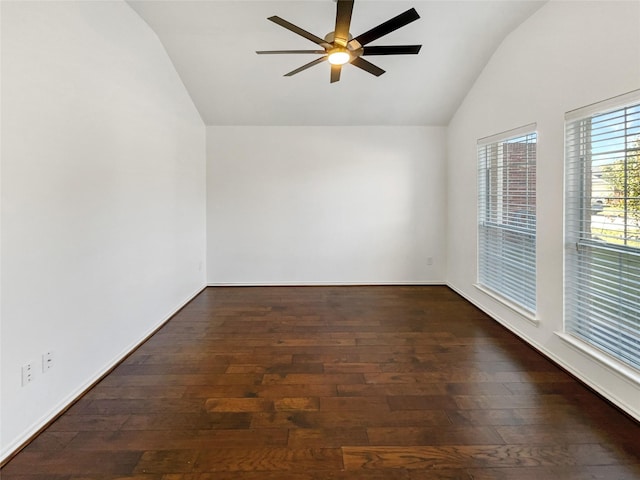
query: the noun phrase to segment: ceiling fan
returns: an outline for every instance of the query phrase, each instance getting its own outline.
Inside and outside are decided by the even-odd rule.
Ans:
[[[349,63],[376,76],[382,75],[386,71],[361,57],[365,56],[382,55],[417,54],[422,46],[420,45],[366,46],[371,42],[400,28],[420,18],[416,10],[412,8],[353,38],[349,32],[353,8],[354,0],[336,0],[336,16],[335,29],[323,38],[318,37],[287,21],[277,16],[268,17],[269,20],[321,46],[323,50],[288,50],[256,51],[257,54],[318,54],[322,56],[284,75],[292,76],[327,60],[331,65],[330,83],[339,82],[343,65]]]

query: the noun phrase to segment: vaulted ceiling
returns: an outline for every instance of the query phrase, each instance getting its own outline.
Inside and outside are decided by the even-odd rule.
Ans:
[[[206,125],[446,125],[495,50],[506,36],[545,3],[537,0],[482,0],[464,1],[442,0],[387,1],[356,0],[350,32],[356,36],[414,6],[420,15],[420,19],[375,41],[371,45],[423,44],[419,55],[378,56],[366,58],[387,71],[378,78],[351,65],[344,66],[340,83],[329,84],[330,66],[325,62],[291,77],[282,75],[316,58],[312,55],[256,55],[255,50],[316,49],[317,45],[267,20],[271,15],[277,15],[320,37],[332,31],[335,24],[336,3],[332,0],[283,1],[154,0],[128,0],[129,4],[154,30],[167,51]]]

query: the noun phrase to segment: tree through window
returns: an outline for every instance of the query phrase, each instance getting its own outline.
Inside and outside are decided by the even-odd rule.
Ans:
[[[565,331],[611,355],[629,366],[640,369],[640,90],[619,98],[568,113],[566,127],[566,170],[565,227],[566,241],[565,270]]]

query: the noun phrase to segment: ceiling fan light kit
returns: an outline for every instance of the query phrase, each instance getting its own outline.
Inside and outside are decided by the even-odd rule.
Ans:
[[[347,49],[343,47],[338,47],[331,49],[328,53],[328,61],[333,65],[342,65],[348,63],[351,59],[351,55]]]
[[[422,45],[366,46],[370,43],[420,18],[416,10],[412,8],[353,38],[349,32],[353,8],[354,0],[336,0],[336,21],[334,31],[321,38],[277,16],[268,17],[269,20],[321,46],[324,50],[285,50],[257,51],[256,54],[318,54],[322,56],[284,75],[292,76],[327,60],[331,65],[330,83],[334,83],[340,80],[342,65],[351,64],[373,75],[378,76],[382,75],[385,71],[361,57],[369,55],[387,55],[418,54]]]

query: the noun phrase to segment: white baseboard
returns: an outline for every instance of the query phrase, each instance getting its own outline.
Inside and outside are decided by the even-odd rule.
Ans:
[[[59,415],[67,409],[93,386],[114,368],[131,353],[145,342],[152,335],[193,299],[206,288],[206,285],[201,285],[196,291],[191,294],[176,308],[144,333],[141,338],[131,344],[122,351],[110,362],[106,365],[98,372],[82,384],[35,422],[19,437],[3,448],[0,454],[0,465],[23,448],[45,427]]]
[[[320,281],[307,281],[305,282],[215,282],[207,283],[207,287],[223,287],[236,286],[240,287],[247,286],[258,286],[263,287],[272,286],[276,287],[283,286],[289,286],[293,287],[298,286],[304,287],[305,286],[423,286],[446,286],[446,281],[416,281],[394,282],[342,282]]]
[[[513,333],[536,350],[548,358],[582,382],[603,397],[618,407],[636,420],[640,422],[640,410],[637,405],[633,405],[609,391],[605,389],[597,382],[585,375],[553,352],[528,337],[511,324],[507,322],[494,312],[452,285],[447,282],[447,286],[488,315],[497,322]],[[621,379],[618,372],[611,372]]]

